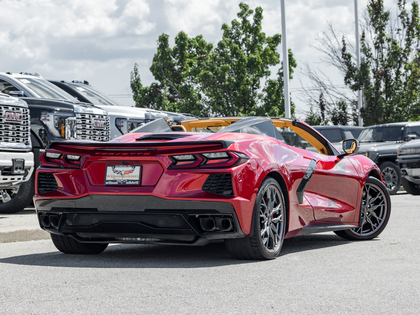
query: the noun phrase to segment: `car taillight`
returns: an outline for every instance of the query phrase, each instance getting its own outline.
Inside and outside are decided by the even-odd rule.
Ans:
[[[192,154],[176,155],[170,157],[173,162],[169,168],[226,168],[236,166],[245,163],[249,160],[248,156],[242,153],[226,151],[220,151],[218,152],[212,152]]]
[[[192,154],[186,154],[184,155],[178,155],[170,156],[173,162],[171,165],[171,168],[195,168],[199,166],[204,160],[201,156]]]
[[[40,157],[40,161],[42,166],[46,167],[75,168],[79,168],[81,165],[81,161],[82,155],[68,154],[52,151],[45,151]]]

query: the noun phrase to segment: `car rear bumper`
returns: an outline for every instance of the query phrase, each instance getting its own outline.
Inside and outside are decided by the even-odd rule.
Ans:
[[[41,228],[51,233],[70,236],[81,242],[149,243],[195,245],[204,245],[213,240],[244,237],[236,214],[233,205],[228,202],[165,199],[149,195],[132,196],[126,195],[90,195],[81,198],[73,199],[37,199],[35,202],[38,218]]]

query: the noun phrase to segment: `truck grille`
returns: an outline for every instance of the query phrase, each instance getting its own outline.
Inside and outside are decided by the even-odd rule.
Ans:
[[[84,113],[82,114],[76,114],[77,134],[77,138],[85,140],[106,141],[110,141],[110,124],[109,117],[106,115],[86,114]]]
[[[0,105],[0,142],[13,143],[21,143],[26,145],[30,145],[30,126],[29,111],[27,108],[14,106]]]

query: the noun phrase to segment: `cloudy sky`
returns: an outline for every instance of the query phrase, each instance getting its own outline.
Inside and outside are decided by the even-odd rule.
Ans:
[[[202,34],[207,41],[215,43],[221,38],[221,25],[234,19],[239,9],[240,0],[47,0],[0,0],[0,72],[38,72],[46,79],[87,80],[96,88],[106,93],[125,105],[133,105],[129,84],[131,72],[135,63],[139,64],[143,84],[148,85],[154,80],[149,70],[156,47],[157,37],[163,33],[169,34],[172,41],[179,31],[183,30],[191,37]],[[354,0],[286,0],[288,47],[292,49],[298,64],[305,62],[313,64],[319,61],[319,53],[310,46],[316,44],[315,37],[327,29],[327,22],[331,22],[337,30],[354,38]],[[264,9],[263,31],[270,36],[281,31],[280,0],[241,0],[252,8],[260,6]],[[300,83],[296,77],[291,83],[292,95],[299,93]],[[305,108],[304,104],[298,103],[298,117],[302,118]],[[359,0],[359,12],[366,8],[367,0]],[[385,6],[394,6],[397,0],[385,0]],[[326,72],[331,71],[331,76],[335,76],[332,70],[318,64]],[[337,75],[337,85],[343,84]]]

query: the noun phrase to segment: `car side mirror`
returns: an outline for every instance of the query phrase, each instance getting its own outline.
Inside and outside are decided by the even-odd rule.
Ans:
[[[342,142],[342,146],[343,150],[345,153],[339,155],[338,157],[341,158],[347,155],[356,153],[358,152],[360,147],[359,144],[358,140],[354,139],[347,139]]]
[[[408,134],[404,139],[405,142],[410,142],[408,141],[414,140],[416,139],[416,135],[414,134]]]
[[[22,91],[10,91],[8,94],[12,96],[20,97],[24,97],[24,92]]]

